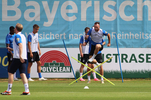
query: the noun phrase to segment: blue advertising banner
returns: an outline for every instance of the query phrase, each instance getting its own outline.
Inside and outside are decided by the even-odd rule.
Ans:
[[[84,28],[93,26],[94,22],[99,21],[101,24],[101,28],[105,30],[111,34],[111,48],[116,48],[116,38],[114,34],[117,34],[118,39],[120,48],[147,48],[151,47],[150,43],[151,39],[151,0],[81,0],[25,0],[0,0],[0,33],[1,31],[0,40],[0,47],[5,47],[5,38],[7,33],[9,33],[9,26],[15,26],[17,22],[23,24],[24,28],[22,32],[26,37],[32,30],[32,26],[37,23],[40,27],[39,32],[39,38],[40,46],[45,48],[54,47],[63,47],[62,39],[65,39],[67,47],[73,48],[71,47],[77,48],[79,44],[80,37],[84,34]],[[108,42],[106,36],[104,41]]]
[[[6,48],[0,48],[0,78],[7,78],[8,76],[7,68],[8,64],[7,57],[7,52]]]

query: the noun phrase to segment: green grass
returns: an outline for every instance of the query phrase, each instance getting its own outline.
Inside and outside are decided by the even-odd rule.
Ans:
[[[92,80],[90,84],[87,84],[87,82],[81,82],[75,83],[69,86],[68,84],[74,80],[72,79],[61,79],[57,80],[53,79],[52,80],[44,81],[39,81],[29,82],[30,89],[31,95],[29,96],[21,96],[20,94],[24,91],[24,87],[21,81],[16,82],[16,80],[13,84],[12,93],[13,94],[9,96],[5,95],[0,95],[0,100],[151,100],[151,81],[148,79],[128,79],[124,80],[124,83],[120,82],[122,81],[118,79],[111,79],[112,82],[115,83],[115,86],[112,85],[106,81],[105,80],[105,84],[101,84],[100,82],[96,82]],[[7,81],[3,79],[0,79],[0,92],[2,92],[7,89]],[[85,86],[89,86],[89,89],[87,90],[83,89],[84,87]]]

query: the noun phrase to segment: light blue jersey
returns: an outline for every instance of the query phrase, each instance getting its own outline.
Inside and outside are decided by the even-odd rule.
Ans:
[[[10,35],[12,34],[7,34],[6,39],[6,44],[9,44],[9,47],[12,48],[13,48],[13,42],[15,35],[16,34]],[[8,51],[7,49],[7,53],[11,53]],[[13,51],[12,50],[12,52],[13,52]]]
[[[91,42],[92,45],[101,44],[102,45],[103,38],[104,34],[106,37],[108,34],[106,31],[101,29],[100,29],[97,33],[93,27],[92,29],[90,29],[87,35],[91,36],[92,41]]]

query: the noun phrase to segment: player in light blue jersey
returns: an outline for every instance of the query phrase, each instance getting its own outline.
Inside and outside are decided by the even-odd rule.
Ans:
[[[13,50],[13,41],[15,36],[14,31],[14,26],[10,26],[9,31],[10,31],[8,35],[7,33],[6,40],[6,46],[7,50],[8,64],[8,71],[9,71],[11,63],[12,63],[13,57],[13,51],[8,50],[10,49]],[[17,81],[18,81],[18,78],[16,78],[16,73],[14,73],[14,80]]]
[[[39,26],[36,24],[34,24],[33,27],[33,32],[31,32],[28,36],[28,64],[27,75],[28,81],[33,81],[35,80],[31,79],[30,74],[31,70],[31,67],[34,61],[35,62],[37,63],[37,71],[39,76],[39,80],[46,80],[48,79],[43,78],[41,74],[41,62],[39,56],[40,54],[41,56],[40,44],[39,46],[38,36]],[[38,53],[39,51],[39,55]]]
[[[21,94],[24,95],[30,95],[29,89],[28,82],[27,78],[25,74],[26,70],[26,65],[27,55],[26,40],[25,36],[21,33],[22,29],[23,29],[23,25],[19,23],[17,23],[14,31],[15,31],[16,34],[13,41],[13,60],[10,66],[10,68],[8,74],[9,75],[8,80],[8,86],[7,90],[1,93],[3,95],[11,95],[11,91],[13,82],[13,74],[17,71],[15,70],[19,69],[20,75],[22,79],[25,89],[25,91]]]
[[[100,28],[100,23],[99,22],[95,22],[94,25],[94,27],[93,28],[89,30],[88,34],[86,36],[86,41],[90,35],[92,40],[92,41],[91,45],[92,43],[91,48],[90,55],[89,56],[89,60],[87,61],[92,62],[94,58],[95,58],[97,54],[100,50],[102,46],[102,40],[104,35],[107,36],[108,36],[108,42],[107,46],[108,46],[112,45],[110,43],[110,34],[105,31],[101,29]]]
[[[86,45],[87,44],[83,45],[85,42],[85,36],[88,32],[90,29],[91,28],[87,27],[85,29],[85,33],[82,37],[81,35],[79,46],[80,54],[81,58],[81,62],[85,64],[86,64],[89,58],[89,54],[90,50],[89,51],[90,48],[91,47],[88,47],[92,45],[90,43],[86,43],[88,44]],[[81,64],[80,71],[80,76],[81,78],[83,71],[84,67],[85,66]],[[97,79],[96,77],[96,73],[93,72],[94,80],[95,81],[99,81],[98,77]],[[78,79],[81,81],[86,81],[82,78]]]
[[[97,64],[102,63],[103,59],[102,56],[102,52],[101,52],[103,49],[103,45],[105,45],[105,42],[102,38],[102,45],[99,52],[98,52],[96,57],[95,58],[92,62],[87,61],[89,62],[87,62],[89,67],[93,69],[94,68],[94,64],[99,65]],[[91,52],[92,41],[91,37],[87,37],[89,38],[86,40],[84,45],[88,43],[88,41],[90,46],[89,47],[89,52]],[[103,66],[100,66],[99,71],[100,69],[100,73],[103,77],[104,71],[103,70]],[[90,83],[90,75],[91,73],[86,74],[88,75],[88,83]],[[101,83],[104,83],[104,81],[102,77],[101,78]],[[89,69],[87,69],[87,72],[91,70]],[[93,74],[96,72],[92,72]],[[95,77],[96,77],[96,76],[95,75]]]

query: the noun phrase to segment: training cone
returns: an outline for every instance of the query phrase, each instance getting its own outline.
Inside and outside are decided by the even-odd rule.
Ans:
[[[87,86],[85,86],[84,89],[89,89],[89,87]]]

